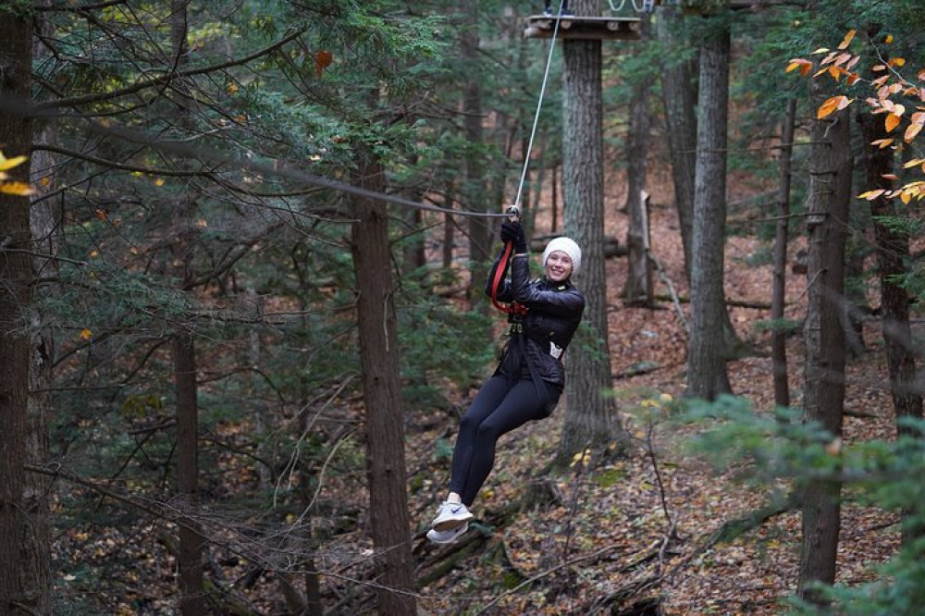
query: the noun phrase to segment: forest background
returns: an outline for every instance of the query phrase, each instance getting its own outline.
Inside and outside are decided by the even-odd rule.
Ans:
[[[488,0],[334,2],[5,0],[0,9],[0,438],[0,606],[15,614],[336,614],[347,613],[748,614],[814,612],[917,614],[923,598],[922,297],[925,293],[918,134],[925,121],[925,14],[916,0],[701,1],[659,6],[635,24],[640,40],[567,40],[557,45],[520,205],[536,250],[549,235],[566,232],[585,247],[586,270],[576,281],[590,299],[585,326],[568,354],[569,388],[553,419],[529,425],[503,441],[495,471],[479,502],[479,523],[457,545],[433,547],[422,536],[444,488],[458,417],[490,369],[503,324],[481,291],[499,214],[517,191],[550,42],[523,38],[524,18],[541,7]],[[600,15],[601,2],[572,0],[576,13]]]

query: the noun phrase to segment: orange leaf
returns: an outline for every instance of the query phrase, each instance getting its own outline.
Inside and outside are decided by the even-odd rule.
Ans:
[[[93,335],[92,331],[89,329],[85,328],[80,332],[79,337],[84,340],[89,340]]]
[[[842,41],[838,46],[838,49],[846,49],[850,44],[854,37],[855,37],[856,31],[855,29],[850,29]]]
[[[900,199],[902,200],[904,204],[908,204],[910,201],[912,196],[912,192],[910,191],[903,191],[900,195]]]
[[[908,143],[912,141],[919,133],[922,130],[923,126],[922,124],[910,123],[905,132],[904,137],[904,141]]]
[[[888,63],[891,66],[896,66],[901,67],[905,65],[906,61],[904,58],[900,57],[894,57],[896,58],[891,58]]]
[[[36,192],[29,184],[21,182],[4,182],[0,184],[0,193],[18,196],[28,196],[33,194]]]
[[[860,75],[856,73],[850,73],[846,81],[847,85],[852,85],[860,79]]]
[[[879,149],[883,149],[889,146],[894,142],[894,138],[884,138],[882,139],[878,139],[871,142],[870,145],[875,145],[879,147]]]
[[[809,74],[813,67],[812,63],[807,62],[807,63],[802,65],[801,70],[801,77],[805,77]],[[923,92],[925,92],[925,88],[923,88]]]
[[[885,120],[885,128],[887,133],[891,132],[899,125],[900,121],[900,116],[893,113],[889,113]]]
[[[817,111],[817,119],[823,119],[838,109],[841,99],[845,99],[845,96],[835,96],[824,101]]]
[[[785,71],[786,72],[791,72],[796,69],[801,67],[801,63],[799,62],[791,61],[788,65]]]
[[[322,50],[317,52],[315,55],[315,64],[317,76],[320,78],[327,67],[330,66],[333,60],[333,56],[331,52]]]
[[[828,68],[829,75],[838,82],[843,71],[844,70],[836,66],[832,66]]]

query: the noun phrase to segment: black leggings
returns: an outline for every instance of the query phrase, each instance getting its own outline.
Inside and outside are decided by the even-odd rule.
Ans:
[[[561,390],[553,384],[542,383],[539,387],[530,379],[510,380],[503,376],[497,375],[490,378],[479,391],[461,422],[453,457],[450,491],[460,494],[462,502],[467,506],[471,505],[494,464],[495,446],[499,437],[531,420],[547,418],[558,400]]]

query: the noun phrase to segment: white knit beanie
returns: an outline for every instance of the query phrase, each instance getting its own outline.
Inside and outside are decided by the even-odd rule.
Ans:
[[[581,250],[575,241],[567,237],[558,237],[551,240],[547,245],[543,253],[542,262],[544,268],[550,254],[555,251],[562,251],[570,256],[572,263],[572,274],[577,274],[580,269],[581,263]]]

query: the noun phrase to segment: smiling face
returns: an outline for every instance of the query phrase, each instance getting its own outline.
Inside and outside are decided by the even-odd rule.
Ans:
[[[573,269],[573,265],[571,257],[563,251],[553,251],[548,257],[546,261],[545,268],[546,277],[551,281],[556,282],[561,282],[569,278]]]

